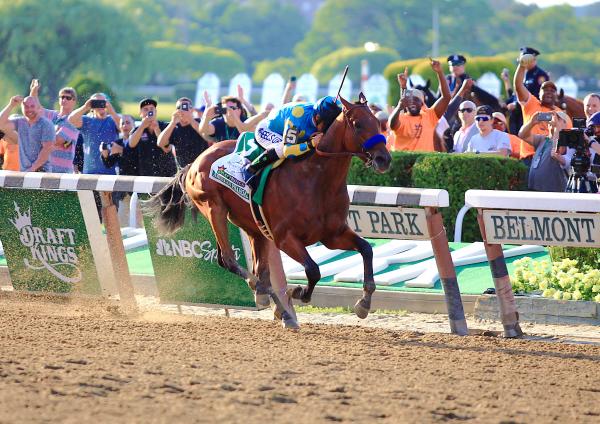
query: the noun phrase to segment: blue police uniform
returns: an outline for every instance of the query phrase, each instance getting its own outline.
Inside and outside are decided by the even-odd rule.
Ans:
[[[456,78],[451,74],[446,75],[446,79],[448,83],[449,89],[451,93],[454,93],[455,89],[457,89],[461,87],[463,82],[467,79],[468,79],[472,78],[466,73],[465,73]],[[437,90],[440,91],[442,90]]]
[[[549,80],[548,74],[542,69],[536,65],[535,67],[531,69],[526,72],[525,77],[524,84],[528,91],[532,94],[538,99],[541,86],[544,82]]]

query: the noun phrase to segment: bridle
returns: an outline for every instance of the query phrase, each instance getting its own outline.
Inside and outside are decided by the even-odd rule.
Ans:
[[[318,143],[315,147],[316,154],[325,157],[335,157],[356,156],[364,162],[366,167],[371,166],[372,162],[372,158],[368,150],[380,143],[386,144],[386,137],[379,133],[371,137],[358,143],[361,147],[361,152],[352,152],[348,151],[342,152],[327,152],[320,150]],[[350,121],[351,112],[360,107],[368,107],[366,103],[359,104],[356,104],[342,112],[344,121],[344,135],[348,127],[352,129],[355,139],[360,139],[359,135],[354,125]]]

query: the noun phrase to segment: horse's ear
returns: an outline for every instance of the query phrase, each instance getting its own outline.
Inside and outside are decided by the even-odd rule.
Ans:
[[[345,109],[350,109],[352,105],[350,102],[345,99],[340,95],[339,98],[342,104]]]
[[[367,100],[363,93],[361,91],[359,94],[359,102],[362,104],[367,104]]]
[[[414,86],[411,79],[412,78],[408,78],[408,84],[410,88],[413,88]]]
[[[562,87],[559,92],[559,96],[557,97],[561,98],[564,98],[564,90]]]

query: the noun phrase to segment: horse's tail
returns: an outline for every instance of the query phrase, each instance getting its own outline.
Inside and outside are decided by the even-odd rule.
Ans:
[[[154,217],[153,222],[159,233],[166,235],[170,235],[183,226],[185,219],[185,213],[187,208],[193,204],[185,190],[186,177],[191,165],[190,164],[180,170],[173,178],[171,182],[148,200],[144,202],[142,207],[144,214]]]

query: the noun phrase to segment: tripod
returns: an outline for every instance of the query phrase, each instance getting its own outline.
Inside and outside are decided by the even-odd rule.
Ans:
[[[570,193],[598,193],[598,187],[596,177],[592,178],[587,176],[587,172],[583,173],[573,171],[569,177],[565,192]]]

